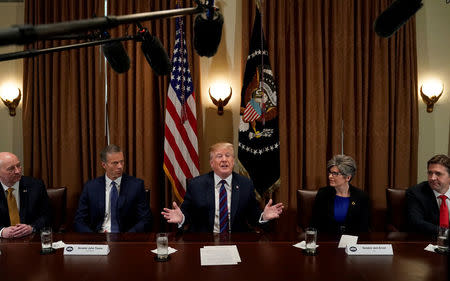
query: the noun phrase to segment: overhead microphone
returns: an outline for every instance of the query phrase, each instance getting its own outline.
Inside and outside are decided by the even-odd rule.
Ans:
[[[141,49],[147,61],[155,72],[156,74],[161,75],[167,75],[171,73],[172,67],[169,57],[164,47],[158,38],[150,34],[147,28],[142,27],[138,22],[137,24],[139,28],[138,35],[138,40],[142,42]]]
[[[130,59],[126,52],[124,47],[120,41],[113,41],[115,42],[110,42],[102,45],[102,51],[110,66],[118,73],[123,73],[129,70],[130,66]],[[101,35],[102,39],[110,39],[110,35],[107,31],[103,31]]]
[[[387,9],[378,16],[374,23],[374,30],[379,36],[387,38],[391,36],[401,27],[423,6],[422,0],[397,0],[390,5]]]
[[[216,8],[211,5],[212,0],[208,6],[200,4],[207,9],[208,12],[197,15],[194,22],[194,47],[198,55],[202,56],[211,57],[215,55],[218,49],[221,39],[222,34],[222,30],[224,19],[222,15]]]

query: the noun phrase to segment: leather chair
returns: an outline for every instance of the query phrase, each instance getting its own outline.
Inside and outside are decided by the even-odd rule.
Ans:
[[[299,189],[301,190],[297,190],[297,222],[299,229],[298,229],[300,232],[304,232],[307,227],[309,226],[312,215],[312,210],[314,202],[317,192],[317,190],[305,190]]]
[[[58,187],[56,188],[48,188],[47,193],[49,198],[52,215],[52,227],[54,232],[63,232],[65,229],[66,217],[67,195],[67,187]]]
[[[387,188],[386,191],[387,213],[387,225],[386,227],[388,231],[393,232],[402,232],[407,231],[406,210],[406,190],[402,189]]]

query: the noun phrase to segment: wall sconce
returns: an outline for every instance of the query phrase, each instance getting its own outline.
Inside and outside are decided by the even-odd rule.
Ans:
[[[4,104],[8,107],[10,116],[15,116],[16,114],[16,109],[21,99],[21,92],[19,88],[9,87],[3,87],[0,97]]]
[[[232,94],[232,90],[231,86],[227,86],[221,85],[213,85],[215,86],[209,88],[209,95],[214,105],[218,106],[218,115],[223,115],[224,111],[223,109],[228,103],[231,98]],[[227,98],[222,99],[222,97],[226,97]]]
[[[423,83],[420,89],[421,96],[424,103],[426,104],[427,108],[427,112],[430,113],[433,111],[434,104],[437,102],[442,95],[444,86],[441,82],[435,81],[428,81],[424,83]]]

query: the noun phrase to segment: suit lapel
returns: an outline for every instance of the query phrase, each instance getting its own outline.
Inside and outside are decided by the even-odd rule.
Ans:
[[[28,192],[29,194],[28,187],[24,184],[23,179],[23,178],[21,178],[19,185],[20,206],[20,209],[19,214],[21,223],[25,222],[26,212],[27,214],[28,202],[29,199]]]
[[[118,218],[120,218],[120,211],[123,207],[126,202],[127,198],[127,176],[124,174],[123,173],[120,185],[120,191],[118,199],[118,206],[119,214]]]
[[[233,173],[232,182],[231,202],[231,208],[230,225],[230,229],[233,224],[237,211],[239,204],[240,191],[239,184],[237,177],[235,173]]]
[[[98,188],[95,190],[97,199],[98,200],[97,202],[93,203],[97,206],[99,215],[100,214],[102,214],[102,219],[103,217],[102,224],[103,222],[106,210],[105,209],[105,201],[106,187],[105,176],[101,176],[103,177],[99,177],[99,188]]]
[[[214,173],[210,171],[207,181],[205,188],[206,188],[205,192],[206,196],[206,202],[208,202],[208,204],[207,208],[209,211],[208,218],[208,222],[209,228],[210,228],[212,232],[214,228],[215,208],[215,190],[214,177]]]
[[[2,219],[5,223],[6,221],[10,224],[8,207],[7,203],[7,199],[5,194],[5,190],[4,190],[2,185],[0,183],[0,188],[2,192],[1,191],[0,198],[0,215],[4,218],[0,218],[0,224],[2,221]]]

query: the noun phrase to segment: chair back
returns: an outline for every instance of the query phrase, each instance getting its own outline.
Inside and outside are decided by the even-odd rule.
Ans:
[[[387,188],[386,191],[387,213],[387,230],[393,232],[406,231],[406,190],[402,189]]]
[[[54,232],[63,232],[65,229],[66,217],[67,195],[67,187],[57,187],[55,188],[48,188],[47,191],[48,196],[52,213],[52,227]]]
[[[300,189],[298,190],[297,191],[297,222],[299,227],[301,231],[303,231],[309,226],[312,215],[312,211],[314,202],[317,192],[317,190],[306,190]]]

